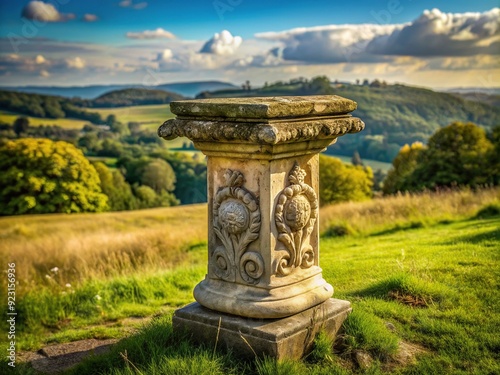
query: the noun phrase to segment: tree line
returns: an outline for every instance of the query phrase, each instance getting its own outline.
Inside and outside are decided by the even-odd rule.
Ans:
[[[342,138],[328,150],[329,153],[351,157],[357,151],[362,158],[388,162],[392,161],[402,146],[416,142],[426,143],[431,135],[439,129],[455,121],[471,122],[488,129],[500,123],[500,107],[492,105],[486,98],[483,102],[467,100],[452,94],[437,92],[427,89],[396,84],[388,84],[376,79],[370,82],[367,80],[359,81],[355,84],[332,81],[327,76],[320,76],[310,79],[303,78],[267,83],[262,87],[249,90],[224,90],[200,93],[199,98],[246,96],[316,95],[337,95],[357,101],[358,107],[352,114],[361,118],[366,124],[365,131]]]
[[[494,127],[489,133],[472,123],[455,122],[439,130],[432,135],[427,145],[418,142],[403,146],[393,161],[393,166],[384,182],[383,189],[384,194],[391,194],[399,192],[415,192],[430,189],[461,187],[465,186],[474,188],[484,186],[500,185],[500,126]]]
[[[106,120],[107,126],[86,125],[80,132],[53,129],[49,127],[31,127],[26,118],[19,118],[5,131],[6,124],[0,127],[0,205],[0,215],[64,212],[92,212],[128,210],[206,202],[207,167],[203,157],[165,149],[166,143],[150,130],[142,129],[138,123],[122,124],[111,114]],[[402,147],[393,161],[393,165],[381,187],[384,194],[466,186],[473,187],[500,184],[500,125],[488,132],[474,124],[456,122],[439,130],[432,135],[427,145],[417,142]],[[377,174],[363,164],[361,157],[354,153],[351,166],[329,156],[320,155],[320,176],[319,198],[322,205],[340,202],[370,199],[378,183]],[[190,149],[186,143],[183,148]]]
[[[93,212],[127,210],[204,202],[206,198],[206,164],[202,158],[169,151],[165,149],[166,142],[160,139],[153,130],[141,129],[140,123],[121,124],[113,114],[106,119],[107,126],[99,126],[88,124],[80,131],[64,129],[56,126],[31,127],[27,118],[19,117],[12,125],[0,124],[0,169],[7,172],[0,175],[0,215],[59,212]],[[84,202],[87,194],[98,197],[91,202]],[[60,189],[51,189],[56,184]]]

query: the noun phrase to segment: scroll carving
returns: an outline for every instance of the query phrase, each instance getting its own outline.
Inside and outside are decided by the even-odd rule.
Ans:
[[[288,175],[289,186],[284,189],[278,198],[278,202],[275,208],[275,222],[278,232],[278,240],[285,245],[287,253],[278,260],[277,270],[277,274],[281,276],[285,276],[291,273],[293,269],[300,267],[303,268],[308,268],[314,265],[314,252],[310,242],[310,237],[318,215],[318,200],[315,192],[313,188],[304,182],[306,173],[296,162]]]
[[[217,246],[212,256],[215,274],[220,278],[229,281],[235,282],[238,274],[243,281],[252,284],[258,283],[264,271],[264,263],[262,257],[259,253],[247,250],[249,244],[258,238],[261,224],[261,217],[259,205],[255,197],[243,187],[244,177],[242,173],[228,169],[224,175],[226,185],[219,189],[214,199],[213,212],[213,229],[223,246]]]

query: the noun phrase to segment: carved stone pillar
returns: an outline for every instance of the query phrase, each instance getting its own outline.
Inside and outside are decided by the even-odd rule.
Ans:
[[[322,304],[332,296],[333,288],[323,279],[319,262],[318,201],[319,153],[343,134],[360,132],[364,126],[363,121],[348,114],[356,108],[356,102],[336,96],[310,96],[305,97],[241,98],[208,99],[173,102],[170,109],[177,117],[164,123],[159,130],[159,135],[167,140],[179,137],[188,137],[208,158],[208,207],[209,211],[208,270],[206,278],[195,287],[194,296],[199,304],[213,311],[249,318],[270,319],[289,317]],[[194,319],[192,315],[182,317],[182,308],[174,317],[174,321]],[[343,311],[350,309],[348,303],[343,305]]]

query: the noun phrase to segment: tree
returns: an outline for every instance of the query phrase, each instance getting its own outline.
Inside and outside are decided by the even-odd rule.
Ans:
[[[0,170],[4,171],[0,175],[0,215],[87,212],[99,212],[107,209],[107,197],[101,191],[99,176],[95,169],[79,150],[74,146],[65,142],[56,142],[46,139],[38,139],[27,138],[4,142],[0,147]]]
[[[490,183],[496,185],[500,185],[500,125],[495,126],[489,134],[489,138],[493,146],[492,150],[491,150],[489,158],[489,166],[490,172],[489,174],[491,178]]]
[[[363,166],[363,163],[361,158],[357,150],[356,150],[353,155],[351,159],[351,164],[357,166]]]
[[[29,127],[29,119],[26,117],[19,117],[14,121],[13,128],[14,132],[16,133],[17,137],[20,137],[21,133],[26,133]]]
[[[320,205],[335,203],[346,201],[358,201],[370,199],[372,195],[373,178],[373,174],[370,168],[345,164],[340,160],[336,158],[320,155],[320,164],[319,175],[320,187],[319,191],[320,199]]]
[[[137,204],[130,185],[125,180],[124,176],[120,171],[115,169],[113,170],[109,169],[103,162],[96,162],[94,166],[99,176],[103,193],[107,195],[109,208],[112,211],[132,210],[136,208]]]
[[[420,142],[415,142],[410,146],[407,144],[401,148],[398,154],[394,159],[392,163],[392,168],[390,169],[384,182],[383,189],[384,194],[392,194],[401,191],[411,190],[411,186],[409,184],[409,179],[417,165],[417,160],[425,149],[425,146]]]
[[[142,173],[141,180],[142,184],[146,185],[152,188],[156,193],[160,193],[163,191],[171,192],[175,189],[176,177],[174,171],[170,165],[165,161],[161,159],[154,159],[146,165]]]
[[[155,207],[157,196],[154,190],[148,186],[144,185],[140,186],[136,186],[134,190],[136,196],[139,202],[139,207],[142,208],[150,208]]]
[[[472,123],[456,122],[439,130],[429,139],[428,147],[417,160],[417,165],[408,182],[412,190],[420,190],[428,188],[459,186],[476,186],[485,184],[490,182],[488,157],[494,147],[486,136],[486,131]]]
[[[127,125],[129,130],[132,135],[136,135],[136,134],[140,133],[141,124],[138,122],[128,122],[128,124]]]

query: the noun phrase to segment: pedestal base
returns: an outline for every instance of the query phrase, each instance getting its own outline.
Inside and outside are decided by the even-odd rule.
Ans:
[[[263,319],[245,318],[218,312],[206,308],[195,302],[175,311],[173,319],[173,328],[175,332],[186,333],[197,343],[213,346],[229,350],[238,355],[250,358],[268,356],[277,359],[299,359],[311,351],[315,336],[322,329],[333,339],[351,310],[350,302],[336,299],[329,299],[322,303],[297,314],[281,319]]]

